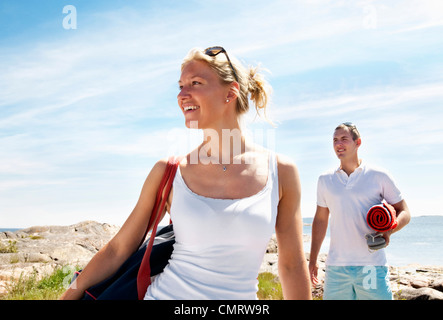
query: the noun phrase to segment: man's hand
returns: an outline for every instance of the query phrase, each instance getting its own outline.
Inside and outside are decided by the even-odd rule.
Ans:
[[[313,285],[319,284],[318,283],[319,281],[317,277],[318,277],[318,269],[319,265],[318,265],[317,261],[310,261],[309,264],[309,268],[310,278]]]

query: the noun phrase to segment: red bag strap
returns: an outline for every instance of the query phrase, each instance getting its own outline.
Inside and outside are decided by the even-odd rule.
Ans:
[[[170,157],[158,190],[157,193],[155,202],[147,228],[145,232],[145,235],[142,239],[142,244],[152,226],[151,236],[148,243],[146,250],[137,275],[137,281],[138,299],[141,300],[143,299],[148,287],[151,283],[151,279],[150,256],[156,232],[157,232],[157,227],[161,219],[162,214],[165,208],[165,205],[172,186],[173,181],[181,158]]]

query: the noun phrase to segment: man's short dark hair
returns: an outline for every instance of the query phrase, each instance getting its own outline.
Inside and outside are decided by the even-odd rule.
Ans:
[[[360,138],[360,134],[355,124],[354,124],[350,122],[345,122],[343,123],[342,123],[338,126],[337,126],[335,130],[348,128],[349,132],[350,132],[353,139],[355,141]]]

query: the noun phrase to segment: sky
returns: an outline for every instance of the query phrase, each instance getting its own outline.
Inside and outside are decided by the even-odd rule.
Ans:
[[[38,225],[67,225],[86,220],[122,225],[136,204],[144,181],[155,161],[173,154],[186,154],[199,143],[199,133],[187,130],[176,100],[181,61],[191,48],[220,45],[246,65],[260,65],[274,91],[267,115],[278,125],[274,128],[251,112],[246,118],[248,134],[267,147],[292,159],[299,169],[302,187],[302,217],[313,217],[316,206],[316,188],[318,176],[329,169],[338,167],[338,161],[332,149],[332,132],[340,122],[353,121],[362,135],[361,157],[365,162],[385,168],[391,173],[402,192],[414,216],[443,214],[440,204],[443,192],[443,4],[440,0],[330,1],[323,0],[221,1],[62,0],[21,1],[1,0],[0,5],[0,228],[20,228]]]

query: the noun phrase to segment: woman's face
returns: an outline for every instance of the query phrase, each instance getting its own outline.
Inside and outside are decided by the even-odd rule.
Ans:
[[[222,123],[224,112],[226,112],[226,102],[229,92],[229,86],[222,84],[217,74],[210,67],[206,62],[197,60],[191,60],[183,68],[179,82],[180,91],[177,97],[179,105],[184,115],[187,128],[198,128],[202,129],[209,128],[216,128],[218,124]]]

